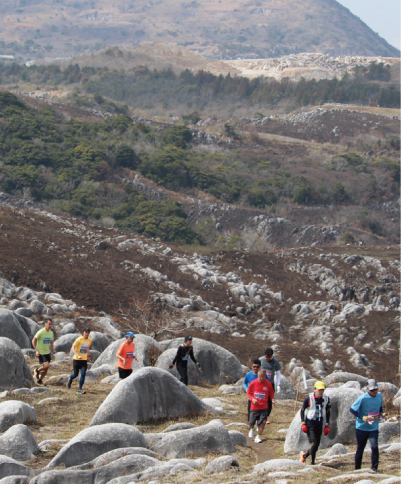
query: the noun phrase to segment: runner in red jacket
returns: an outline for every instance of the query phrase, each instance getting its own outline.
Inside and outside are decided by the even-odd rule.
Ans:
[[[258,378],[251,382],[248,388],[247,393],[248,397],[251,402],[251,407],[249,423],[250,428],[249,437],[252,438],[254,434],[254,428],[256,421],[258,426],[257,434],[254,441],[258,444],[262,442],[261,436],[263,432],[268,414],[269,403],[269,399],[271,400],[273,405],[275,405],[274,392],[273,386],[271,384],[266,378],[266,370],[261,369],[258,373]]]

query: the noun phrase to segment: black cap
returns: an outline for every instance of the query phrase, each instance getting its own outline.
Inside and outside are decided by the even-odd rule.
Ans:
[[[91,331],[90,328],[86,327],[84,328],[83,328],[82,332],[86,332],[89,331],[90,332]]]
[[[184,342],[189,341],[191,341],[193,339],[191,335],[186,335],[184,339]]]

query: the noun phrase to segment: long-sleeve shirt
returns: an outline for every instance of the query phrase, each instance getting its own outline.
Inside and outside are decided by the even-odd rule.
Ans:
[[[256,379],[250,383],[247,391],[247,395],[251,403],[251,410],[263,410],[268,408],[269,404],[269,399],[274,400],[274,391],[273,387],[270,382],[266,379],[262,382],[259,381],[259,379]],[[255,405],[252,401],[254,399],[258,400]]]
[[[360,396],[359,396],[350,408],[350,412],[357,417],[356,422],[356,428],[360,430],[371,431],[378,430],[379,426],[379,417],[383,412],[383,400],[382,395],[379,391],[376,396],[371,396],[368,392]],[[375,420],[370,423],[362,420],[366,416],[373,417]]]
[[[305,412],[310,406],[310,396],[308,395],[305,399],[303,405],[301,409],[301,421],[313,426],[319,426],[323,425],[323,410],[324,398],[318,398],[314,397],[316,409],[313,419],[305,418]],[[330,413],[331,403],[329,397],[325,408],[326,418],[326,425],[329,425],[330,419]]]
[[[252,371],[249,371],[245,376],[243,384],[245,390],[246,392],[251,382],[258,378],[258,375],[256,374]]]
[[[197,361],[194,356],[193,350],[193,346],[191,344],[188,348],[184,345],[180,345],[177,350],[177,353],[174,359],[172,364],[174,365],[176,363],[180,366],[187,366],[188,361],[190,357],[194,363],[197,364]]]

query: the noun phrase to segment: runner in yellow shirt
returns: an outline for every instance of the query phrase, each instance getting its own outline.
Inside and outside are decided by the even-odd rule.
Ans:
[[[90,333],[90,329],[86,327],[83,329],[82,336],[76,339],[72,346],[71,350],[74,354],[73,361],[73,367],[74,373],[70,377],[67,384],[67,388],[70,389],[73,380],[78,377],[79,371],[81,371],[81,375],[80,379],[79,384],[78,394],[84,394],[87,392],[82,388],[84,383],[87,369],[87,364],[90,359],[90,348],[92,341],[89,337]]]

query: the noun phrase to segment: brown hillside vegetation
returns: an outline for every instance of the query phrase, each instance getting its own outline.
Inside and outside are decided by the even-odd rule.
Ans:
[[[184,2],[177,0],[147,2],[140,0],[134,2],[117,0],[112,4],[105,0],[93,0],[89,2],[78,2],[71,0],[61,2],[30,0],[13,0],[0,6],[3,23],[1,38],[7,46],[13,41],[26,46],[16,50],[26,58],[41,57],[50,51],[53,56],[64,57],[77,52],[93,51],[113,45],[130,46],[145,42],[156,42],[186,46],[204,55],[225,58],[260,58],[300,52],[320,52],[335,55],[366,55],[397,56],[400,52],[382,39],[347,9],[334,0],[270,0],[245,2],[241,0],[221,1],[201,0]]]

